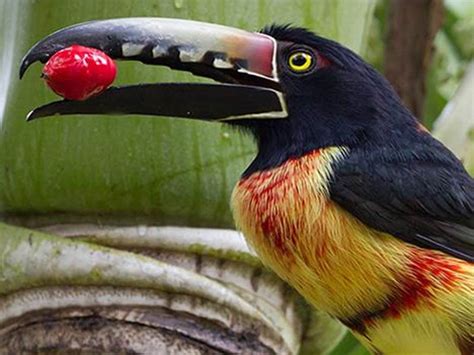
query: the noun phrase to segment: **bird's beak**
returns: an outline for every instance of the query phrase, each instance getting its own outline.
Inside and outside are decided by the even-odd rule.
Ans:
[[[52,115],[89,114],[135,114],[195,118],[209,120],[226,120],[252,118],[283,118],[287,116],[285,100],[280,88],[276,65],[277,44],[273,37],[218,25],[183,20],[155,18],[126,18],[83,23],[57,31],[34,45],[21,61],[20,79],[29,66],[37,61],[45,62],[58,51],[75,44],[99,49],[115,59],[134,60],[153,65],[164,65],[173,69],[189,71],[197,75],[211,78],[224,84],[166,83],[146,84],[108,89],[99,95],[83,101],[59,101],[50,103],[35,109],[28,116],[29,120]]]

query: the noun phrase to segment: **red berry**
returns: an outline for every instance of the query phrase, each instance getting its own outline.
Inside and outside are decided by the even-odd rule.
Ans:
[[[51,57],[43,68],[43,77],[46,81],[47,85],[57,94],[69,100],[84,100],[105,90],[111,85],[115,78],[117,70],[114,61],[105,53],[97,49],[85,47],[77,45],[60,50]]]

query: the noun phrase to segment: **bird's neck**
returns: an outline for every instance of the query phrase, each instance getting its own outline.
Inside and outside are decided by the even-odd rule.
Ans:
[[[287,95],[288,117],[283,119],[241,121],[236,124],[250,131],[258,144],[258,154],[242,176],[247,177],[256,172],[263,171],[279,167],[289,160],[303,157],[314,151],[331,147],[348,147],[352,149],[360,149],[366,146],[372,147],[387,144],[396,144],[414,135],[419,128],[419,123],[400,102],[391,91],[385,92],[385,96],[378,92],[373,92],[372,88],[365,88],[365,95],[337,95],[338,99],[334,99],[330,92],[318,88],[312,96]]]
[[[318,118],[312,117],[307,119],[301,114],[294,113],[286,119],[276,122],[274,120],[266,122],[259,122],[257,127],[253,128],[251,131],[254,136],[257,143],[258,151],[255,158],[242,176],[247,177],[255,173],[274,169],[280,167],[290,161],[304,157],[312,152],[331,147],[337,147],[344,146],[344,143],[353,144],[354,137],[358,137],[359,131],[343,131],[344,127],[341,125],[338,130],[331,131],[330,125],[326,121],[330,120],[322,116]],[[345,141],[343,137],[351,137]],[[314,125],[311,120],[317,121]]]

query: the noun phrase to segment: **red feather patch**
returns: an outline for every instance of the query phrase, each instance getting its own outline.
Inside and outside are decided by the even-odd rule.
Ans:
[[[454,287],[458,278],[457,274],[459,271],[459,265],[452,262],[440,253],[434,252],[427,250],[413,249],[408,265],[408,274],[402,279],[397,291],[397,297],[387,308],[385,315],[389,317],[399,318],[403,311],[413,309],[419,305],[420,301],[424,301],[430,304],[430,300],[437,289],[441,288],[450,290]]]

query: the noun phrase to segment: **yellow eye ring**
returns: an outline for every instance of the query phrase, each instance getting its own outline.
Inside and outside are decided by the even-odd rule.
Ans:
[[[313,66],[313,58],[309,53],[301,51],[293,53],[289,56],[288,61],[289,68],[294,72],[299,73],[303,73],[309,71]]]

